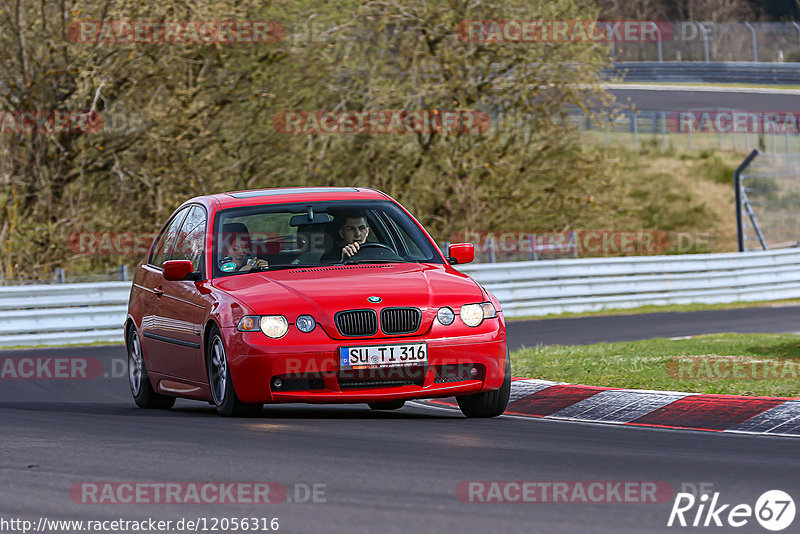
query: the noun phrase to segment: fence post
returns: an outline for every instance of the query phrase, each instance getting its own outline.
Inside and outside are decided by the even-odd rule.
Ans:
[[[56,268],[54,271],[55,283],[62,284],[65,282],[65,272],[63,268]]]
[[[118,266],[118,277],[119,281],[127,281],[128,277],[128,272],[127,265],[122,264]]]
[[[749,166],[752,161],[758,154],[758,150],[753,150],[736,170],[734,174],[735,198],[736,208],[737,234],[737,240],[739,252],[744,252],[744,233],[742,223],[742,210],[741,179],[741,173]]]

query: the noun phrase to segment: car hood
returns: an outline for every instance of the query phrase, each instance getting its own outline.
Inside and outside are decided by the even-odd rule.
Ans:
[[[466,303],[483,301],[483,293],[479,285],[467,276],[451,268],[435,264],[369,264],[306,268],[236,275],[215,281],[214,285],[228,293],[258,314],[283,314],[292,322],[299,314],[312,314],[321,325],[332,326],[334,314],[338,311],[356,309],[382,309],[388,307],[417,307],[423,312],[423,329],[427,329],[436,311],[441,306],[457,307]],[[369,302],[368,297],[380,297],[380,303]],[[336,329],[326,328],[329,333]]]

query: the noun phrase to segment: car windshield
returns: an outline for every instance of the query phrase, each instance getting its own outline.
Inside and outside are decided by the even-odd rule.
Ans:
[[[214,227],[213,261],[215,276],[225,276],[257,271],[266,271],[340,264],[383,263],[444,263],[434,245],[407,214],[391,201],[332,201],[254,206],[224,210],[217,214]]]

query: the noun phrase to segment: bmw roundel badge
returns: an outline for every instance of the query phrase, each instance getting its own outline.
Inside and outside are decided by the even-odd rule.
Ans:
[[[368,301],[372,303],[380,303],[382,300],[382,298],[377,296],[370,296],[369,298],[368,296]]]

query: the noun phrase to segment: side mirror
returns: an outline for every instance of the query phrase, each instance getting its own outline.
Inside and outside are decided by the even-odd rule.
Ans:
[[[199,280],[199,273],[194,273],[192,262],[189,260],[171,260],[164,262],[162,267],[164,279],[170,281],[195,280]]]
[[[473,262],[475,255],[474,245],[471,243],[458,243],[456,244],[451,244],[448,248],[448,258],[451,264],[463,264]]]

